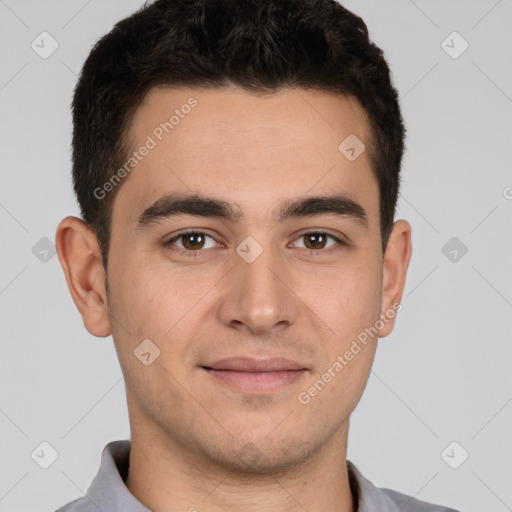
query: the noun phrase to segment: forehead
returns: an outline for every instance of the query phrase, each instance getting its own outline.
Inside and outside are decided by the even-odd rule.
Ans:
[[[365,112],[355,100],[336,94],[299,89],[286,89],[267,95],[255,95],[236,88],[211,89],[171,88],[157,87],[149,92],[135,113],[130,128],[131,151],[137,152],[137,162],[128,173],[114,204],[114,212],[134,222],[141,211],[164,194],[178,192],[222,197],[263,218],[277,200],[336,192],[346,192],[364,206],[370,217],[378,214],[378,187],[371,170],[367,149],[356,160],[350,160],[340,149],[340,143],[355,136],[369,148],[369,127]]]

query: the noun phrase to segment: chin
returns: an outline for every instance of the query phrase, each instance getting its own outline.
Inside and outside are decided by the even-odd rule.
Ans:
[[[226,440],[227,444],[223,450],[218,443],[207,447],[207,455],[213,462],[231,471],[236,471],[238,475],[242,474],[253,475],[278,475],[283,472],[299,466],[313,454],[304,449],[316,450],[310,443],[299,442],[288,437],[281,438],[276,436],[272,440],[266,439],[268,432],[260,440],[256,439],[244,441],[230,438]]]

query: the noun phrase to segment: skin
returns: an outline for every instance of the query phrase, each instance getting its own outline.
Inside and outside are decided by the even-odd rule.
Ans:
[[[67,217],[59,224],[56,236],[57,251],[73,299],[82,316],[86,329],[96,337],[112,336],[125,378],[132,442],[127,488],[137,499],[154,511],[272,511],[347,512],[355,509],[345,463],[350,415],[361,397],[371,370],[378,339],[390,334],[395,320],[389,320],[366,345],[307,405],[297,400],[298,393],[308,389],[349,349],[352,341],[401,300],[411,253],[411,227],[405,219],[396,221],[384,256],[381,249],[378,188],[366,151],[350,162],[337,147],[352,132],[369,147],[369,130],[365,112],[355,100],[325,92],[286,89],[266,96],[256,96],[235,88],[215,90],[152,88],[137,111],[130,129],[134,148],[140,147],[155,128],[193,95],[199,103],[120,184],[114,203],[108,269],[109,296],[96,237],[79,218]],[[250,394],[225,387],[199,366],[225,357],[248,354],[258,357],[282,356],[300,362],[309,369],[301,380],[270,393]],[[238,205],[245,216],[236,222],[186,215],[163,219],[142,229],[136,227],[139,214],[161,196],[170,192],[197,193]],[[367,229],[349,216],[326,214],[277,222],[273,215],[282,200],[333,193],[347,193],[365,209],[369,220]],[[188,257],[198,242],[185,237],[174,242],[175,252],[163,243],[189,227],[207,233],[200,256]],[[160,355],[147,367],[133,354],[135,348],[147,337],[161,350]],[[254,238],[264,250],[254,262],[248,264],[235,250],[248,235]],[[347,243],[339,246],[331,239],[323,245],[302,234],[326,231]]]

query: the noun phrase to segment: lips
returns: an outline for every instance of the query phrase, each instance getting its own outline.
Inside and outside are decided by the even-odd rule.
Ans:
[[[214,382],[240,393],[255,395],[267,395],[297,383],[303,379],[309,370],[302,364],[285,358],[257,359],[245,356],[222,359],[207,365],[203,365],[202,369]]]
[[[244,372],[277,372],[299,370],[307,370],[306,367],[298,362],[281,357],[268,359],[257,359],[249,357],[232,357],[219,360],[207,365],[201,366],[206,369],[231,371]]]

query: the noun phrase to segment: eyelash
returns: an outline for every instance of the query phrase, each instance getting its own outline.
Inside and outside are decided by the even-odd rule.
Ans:
[[[173,247],[173,243],[185,235],[196,234],[205,235],[213,239],[212,236],[204,232],[197,230],[182,231],[162,244],[172,252],[184,253],[188,257],[196,257],[201,256],[204,252],[210,249],[205,249],[191,250]],[[335,251],[347,245],[346,243],[330,233],[323,231],[309,231],[301,234],[297,239],[299,239],[305,236],[313,234],[324,235],[332,239],[336,242],[336,245],[325,249],[302,249],[315,253],[330,253],[331,251]]]

